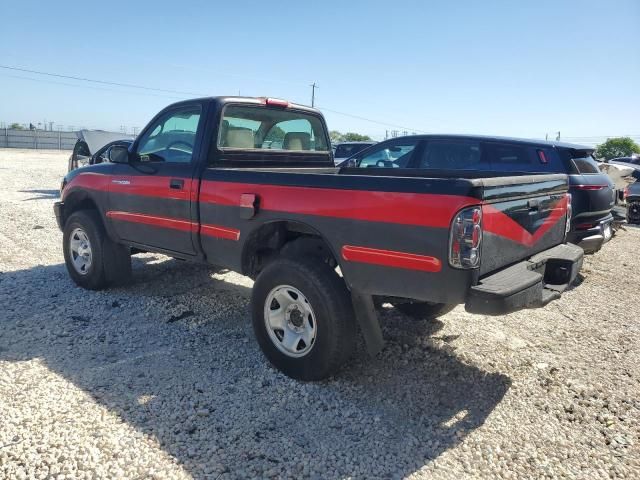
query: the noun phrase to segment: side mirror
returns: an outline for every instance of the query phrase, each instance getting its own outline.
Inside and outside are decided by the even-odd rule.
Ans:
[[[114,145],[109,152],[109,162],[116,163],[125,164],[129,163],[129,156],[128,147],[120,145]]]

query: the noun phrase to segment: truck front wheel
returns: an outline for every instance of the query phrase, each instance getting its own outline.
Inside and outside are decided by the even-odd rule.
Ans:
[[[292,259],[282,258],[272,262],[257,277],[252,294],[252,319],[255,335],[266,358],[277,368],[289,377],[306,381],[313,381],[325,378],[336,372],[348,359],[354,350],[356,330],[349,293],[343,281],[329,265],[315,261],[299,261]]]
[[[63,236],[63,246],[65,262],[69,274],[75,283],[81,287],[93,290],[102,289],[114,283],[121,283],[128,279],[131,273],[131,263],[129,249],[110,240],[107,235],[97,213],[92,210],[82,210],[73,213],[66,221]]]

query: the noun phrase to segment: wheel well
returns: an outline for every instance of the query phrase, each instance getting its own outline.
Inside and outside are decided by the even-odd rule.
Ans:
[[[74,195],[70,195],[69,198],[65,199],[64,206],[64,214],[62,224],[64,225],[69,217],[75,212],[81,210],[94,210],[100,212],[94,200],[85,194],[76,194]]]
[[[254,278],[273,260],[279,257],[286,256],[290,258],[305,258],[314,257],[334,267],[339,264],[337,258],[330,245],[318,231],[303,223],[286,221],[279,221],[266,224],[252,232],[244,247],[242,257],[242,270],[244,274]]]

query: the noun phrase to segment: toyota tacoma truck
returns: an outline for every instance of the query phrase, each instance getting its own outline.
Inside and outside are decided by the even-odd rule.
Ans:
[[[63,235],[63,252],[69,275],[81,288],[98,289],[126,281],[131,276],[131,254],[156,251],[175,258],[225,267],[253,278],[251,313],[255,336],[267,360],[287,375],[300,380],[318,380],[333,374],[349,359],[360,331],[371,355],[384,346],[375,304],[381,298],[409,314],[430,319],[463,302],[468,312],[493,315],[542,306],[559,297],[578,275],[584,251],[565,241],[571,214],[566,174],[537,175],[487,171],[408,168],[335,168],[327,128],[320,111],[272,98],[214,97],[176,103],[159,112],[129,147],[113,146],[109,161],[73,170],[63,180],[61,199],[53,208]],[[396,158],[419,154],[414,150],[391,149],[388,155]]]

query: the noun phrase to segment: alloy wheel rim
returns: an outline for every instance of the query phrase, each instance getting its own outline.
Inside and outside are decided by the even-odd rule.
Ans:
[[[76,228],[71,233],[69,241],[69,248],[72,264],[77,273],[81,275],[86,275],[91,267],[92,261],[92,250],[89,238],[85,231],[81,228]]]
[[[317,325],[316,318],[310,303],[304,294],[294,287],[287,285],[280,285],[271,290],[266,299],[264,309],[264,320],[269,337],[278,350],[290,357],[298,358],[307,355],[312,349],[315,344],[317,333]]]

